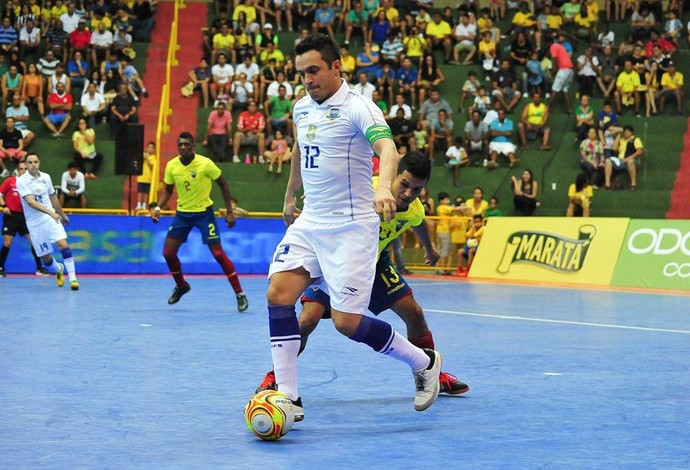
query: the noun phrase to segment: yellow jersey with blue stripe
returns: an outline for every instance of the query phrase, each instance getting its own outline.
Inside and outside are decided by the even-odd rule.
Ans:
[[[194,159],[186,166],[181,161],[179,155],[174,158],[167,163],[165,169],[164,182],[169,185],[174,184],[178,193],[177,204],[177,212],[203,212],[214,203],[210,197],[213,182],[221,176],[222,172],[218,166],[210,159],[196,153]]]
[[[424,221],[424,207],[418,198],[411,203],[406,211],[402,212],[397,212],[394,218],[389,222],[381,221],[379,235],[379,257],[390,242],[402,235],[407,229],[413,226],[418,226]],[[373,185],[375,189],[378,182],[378,177],[373,177]]]

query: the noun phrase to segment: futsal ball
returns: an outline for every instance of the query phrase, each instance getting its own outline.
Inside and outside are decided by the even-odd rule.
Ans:
[[[257,437],[262,440],[271,441],[277,440],[288,434],[294,423],[294,410],[292,402],[286,395],[280,392],[272,390],[265,390],[255,395],[250,399],[245,408],[245,418],[248,429]]]
[[[478,246],[478,242],[476,239],[472,238],[468,240],[467,241],[466,243],[469,248],[474,248]]]

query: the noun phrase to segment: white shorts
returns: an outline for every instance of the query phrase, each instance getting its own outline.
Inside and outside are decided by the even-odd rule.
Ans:
[[[572,83],[574,74],[572,69],[559,69],[552,85],[552,92],[559,92],[563,91],[568,92],[570,84]]]
[[[372,290],[378,253],[378,239],[380,222],[378,217],[335,223],[326,223],[310,221],[300,216],[289,228],[274,253],[268,275],[269,280],[273,274],[302,267],[308,271],[315,282],[325,285],[331,297],[331,307],[336,310],[348,313],[363,314],[367,310]]]
[[[489,147],[489,151],[491,152],[495,151],[499,154],[503,154],[507,156],[510,153],[515,153],[517,148],[514,143],[508,142],[490,142]]]
[[[32,133],[32,132],[27,129],[19,129],[22,135],[22,139],[26,139],[27,136]]]
[[[38,221],[27,225],[33,246],[38,256],[41,257],[53,253],[53,244],[60,240],[67,239],[67,235],[62,223],[48,217],[46,217]]]

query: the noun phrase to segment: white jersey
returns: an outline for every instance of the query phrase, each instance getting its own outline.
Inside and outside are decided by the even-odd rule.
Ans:
[[[308,95],[298,101],[293,110],[300,155],[301,174],[306,198],[301,217],[330,222],[352,220],[375,216],[373,204],[374,192],[372,181],[372,143],[383,137],[393,138],[381,110],[371,100],[350,89],[346,82],[342,79],[341,87],[331,98],[321,104],[317,103]]]
[[[19,193],[27,225],[31,231],[31,225],[36,225],[45,220],[53,221],[52,217],[47,214],[30,207],[24,198],[28,195],[32,195],[37,202],[50,210],[55,212],[49,196],[56,194],[55,193],[51,178],[47,173],[41,172],[39,176],[35,178],[28,171],[16,179],[17,192]]]

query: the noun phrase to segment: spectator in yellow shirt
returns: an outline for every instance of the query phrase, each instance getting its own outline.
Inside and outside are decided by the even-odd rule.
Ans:
[[[661,90],[656,94],[659,99],[659,109],[661,113],[663,111],[667,97],[675,97],[678,115],[683,115],[682,103],[684,78],[682,73],[676,70],[675,64],[671,62],[668,66],[667,71],[663,73],[661,80]]]
[[[611,189],[611,177],[613,171],[618,172],[627,170],[630,176],[631,184],[631,190],[636,192],[637,186],[637,168],[644,153],[644,146],[640,138],[634,135],[634,128],[630,125],[626,125],[623,130],[622,137],[619,133],[613,145],[613,150],[618,152],[616,157],[611,157],[605,160],[605,189]]]
[[[614,95],[618,115],[622,114],[622,106],[629,106],[634,105],[636,115],[640,116],[640,97],[639,90],[641,85],[640,76],[633,68],[631,59],[626,59],[624,63],[624,70],[618,76],[616,83],[616,88]]]
[[[427,25],[426,29],[427,43],[427,49],[430,54],[435,48],[442,47],[444,51],[444,60],[447,65],[450,61],[452,50],[452,42],[451,38],[452,34],[451,27],[448,22],[443,20],[440,13],[436,12],[433,16],[433,21]]]
[[[536,28],[537,23],[533,15],[529,10],[529,6],[527,2],[523,1],[520,5],[518,10],[515,14],[512,20],[513,31],[523,31]]]
[[[455,275],[464,277],[467,276],[477,250],[480,244],[485,230],[484,223],[484,218],[481,214],[477,214],[472,217],[472,223],[469,229],[466,233],[466,246],[462,249],[458,251],[458,268]],[[461,262],[463,254],[467,257],[467,263],[466,267],[463,267]]]
[[[449,258],[449,253],[451,238],[450,221],[455,209],[450,204],[450,198],[449,194],[445,192],[441,192],[438,196],[438,205],[436,209],[436,215],[441,218],[437,221],[436,230],[436,247],[440,257],[436,265],[443,271],[437,271],[438,274],[448,274],[447,270]]]
[[[235,46],[235,37],[229,27],[229,23],[225,23],[221,27],[220,31],[213,36],[212,41],[212,55],[215,60],[218,53],[222,52],[231,58],[231,63],[236,65],[237,61]]]
[[[576,216],[589,217],[590,213],[591,201],[593,197],[593,189],[589,182],[588,176],[584,172],[577,175],[575,182],[571,184],[568,191],[569,202],[565,217],[572,217]]]

